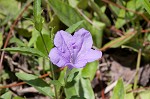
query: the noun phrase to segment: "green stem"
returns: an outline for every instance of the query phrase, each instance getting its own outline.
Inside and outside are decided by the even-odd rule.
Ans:
[[[67,83],[67,78],[71,71],[68,67],[66,67],[67,69],[65,73],[65,78],[64,76],[65,80],[64,79],[65,82],[65,86]]]
[[[142,54],[141,49],[139,49],[138,54],[137,62],[136,67],[136,73],[134,81],[134,87],[132,88],[136,89],[137,88],[138,78],[139,71],[141,59],[141,52]]]
[[[49,54],[48,50],[46,46],[46,44],[44,40],[44,38],[41,32],[40,31],[40,35],[42,39],[44,46],[46,50],[47,54]]]
[[[52,64],[53,63],[50,63],[50,67],[52,72],[51,74],[53,78],[53,80],[57,79],[55,77],[54,70]],[[56,85],[54,85],[55,97],[57,99],[58,99],[58,97]]]
[[[45,58],[42,58],[43,64],[43,70],[44,68],[43,72],[45,75]]]

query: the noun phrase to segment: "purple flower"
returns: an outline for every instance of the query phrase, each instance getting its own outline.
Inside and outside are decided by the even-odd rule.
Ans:
[[[54,45],[57,46],[50,50],[49,56],[51,61],[51,62],[59,67],[69,66],[67,67],[71,68],[81,68],[85,66],[88,62],[91,62],[97,60],[102,57],[102,52],[100,51],[91,49],[92,47],[93,42],[92,37],[89,31],[88,31],[83,28],[75,32],[73,36],[70,34],[62,30],[58,31],[55,36],[54,41]]]

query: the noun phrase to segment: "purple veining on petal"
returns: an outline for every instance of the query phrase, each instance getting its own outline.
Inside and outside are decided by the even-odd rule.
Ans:
[[[83,28],[75,32],[73,36],[70,34],[62,30],[57,32],[54,39],[54,45],[57,47],[55,47],[50,51],[49,55],[51,62],[59,67],[62,67],[67,65],[70,68],[81,68],[85,66],[88,62],[91,62],[97,60],[102,57],[102,52],[100,51],[91,49],[92,47],[93,42],[92,37],[89,31],[88,31]]]

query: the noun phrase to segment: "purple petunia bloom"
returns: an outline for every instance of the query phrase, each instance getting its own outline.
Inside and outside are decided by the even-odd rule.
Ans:
[[[54,41],[54,45],[57,46],[50,50],[49,56],[51,61],[51,62],[59,67],[69,66],[67,67],[71,68],[81,68],[85,66],[88,62],[91,62],[97,60],[102,57],[102,52],[98,50],[95,50],[91,49],[92,47],[93,42],[92,37],[89,31],[88,31],[83,28],[75,32],[73,36],[70,34],[62,30],[58,31],[55,36]]]

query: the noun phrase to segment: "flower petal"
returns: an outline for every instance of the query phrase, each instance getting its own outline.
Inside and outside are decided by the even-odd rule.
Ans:
[[[81,29],[76,32],[75,33],[73,36],[73,42],[74,42],[72,46],[73,46],[74,54],[74,59],[78,57],[79,55],[80,57],[80,54],[87,52],[85,51],[91,49],[93,42],[92,37],[89,31],[88,31],[83,28]]]
[[[71,43],[72,39],[72,35],[62,30],[60,31],[58,31],[55,36],[54,40],[54,44],[58,49],[60,52],[64,53],[66,54],[62,54],[64,58],[70,59],[68,58],[70,58],[72,53],[73,53],[72,42]]]
[[[56,48],[51,49],[50,53],[49,54],[49,55],[51,62],[59,67],[62,67],[66,65],[66,63],[70,62],[68,61],[70,60],[64,57],[65,56],[69,56],[67,55],[63,55],[65,54],[61,52],[55,47]],[[66,54],[67,54],[69,53],[64,53]]]
[[[89,50],[84,53],[80,54],[80,55],[77,59],[76,61],[87,60],[87,62],[92,62],[96,60],[97,60],[102,57],[102,52],[98,50],[95,50],[91,49]]]
[[[75,32],[74,36],[73,34],[73,38],[74,38],[76,43],[77,43],[80,47],[82,43],[83,46],[81,47],[84,47],[86,49],[91,49],[93,42],[92,37],[89,31],[88,31],[83,28]],[[80,45],[79,43],[80,41]],[[78,43],[78,41],[79,41],[79,42]],[[81,43],[81,41],[82,41],[82,42]]]
[[[54,45],[57,47],[61,47],[63,43],[64,43],[69,46],[71,44],[69,44],[72,37],[72,35],[62,30],[61,30],[57,32],[54,39]]]
[[[82,61],[78,61],[75,65],[74,63],[74,68],[84,68],[82,67],[86,66],[87,62],[86,60],[80,60]]]
[[[87,61],[85,60],[80,60],[82,61],[78,61],[78,62],[74,64],[70,63],[67,63],[66,66],[68,66],[69,69],[76,68],[83,68],[87,63]]]
[[[84,57],[86,57],[88,62],[92,62],[101,58],[102,56],[102,52],[98,50],[96,50],[90,49],[92,50],[88,51],[87,55]]]

